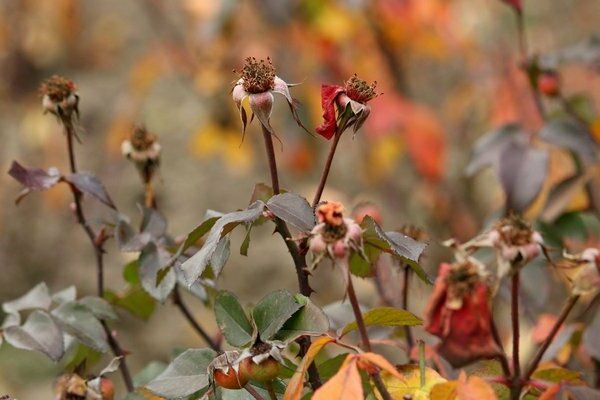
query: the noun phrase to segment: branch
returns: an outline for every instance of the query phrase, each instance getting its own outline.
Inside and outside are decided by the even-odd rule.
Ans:
[[[97,292],[99,297],[104,298],[104,282],[103,245],[101,240],[97,240],[97,236],[89,224],[83,212],[81,201],[81,193],[73,184],[69,185],[74,198],[76,219],[78,223],[82,226],[94,249],[96,262],[97,280]],[[126,353],[121,347],[104,320],[100,320],[102,326],[107,336],[109,345],[116,357],[123,357],[119,367],[126,387],[129,393],[134,390],[133,382],[125,359]],[[73,142],[73,138],[76,134],[72,122],[69,118],[65,117],[60,119],[65,129],[71,174],[77,172]]]
[[[183,300],[179,291],[179,287],[176,285],[173,290],[173,302],[179,309],[190,324],[194,329],[206,342],[211,348],[217,352],[220,352],[221,350],[220,346],[213,340],[201,326],[194,317]]]

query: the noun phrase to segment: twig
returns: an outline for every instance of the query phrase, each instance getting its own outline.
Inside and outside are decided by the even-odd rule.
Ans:
[[[402,309],[408,311],[408,304],[409,282],[410,278],[412,269],[408,265],[404,265],[404,276],[402,294]],[[412,334],[412,330],[407,324],[404,328],[407,345],[407,352],[409,360],[412,359],[411,354],[412,349],[414,346],[414,340]]]
[[[320,179],[319,184],[312,203],[313,208],[316,207],[320,200],[325,186],[327,181],[330,170],[337,147],[337,146],[342,135],[342,133],[337,129],[331,144],[327,159]]]
[[[99,297],[103,298],[104,294],[104,273],[102,241],[97,240],[97,236],[87,221],[85,217],[81,203],[81,193],[74,185],[70,185],[71,190],[74,198],[75,208],[75,212],[78,223],[82,226],[88,237],[94,249],[96,262],[97,280],[97,293]],[[126,354],[122,349],[117,340],[112,334],[108,326],[104,320],[100,320],[102,326],[107,336],[108,342],[115,356],[123,356],[119,367],[126,387],[129,392],[134,391],[134,386],[125,358]],[[67,144],[69,159],[70,169],[73,174],[77,173],[74,148],[73,143],[73,138],[76,134],[70,117],[63,117],[61,120],[65,129],[65,133],[67,137]]]
[[[207,333],[201,326],[194,317],[191,312],[183,301],[177,285],[173,288],[173,302],[179,309],[189,323],[194,329],[206,342],[212,349],[218,352],[222,350],[220,347]]]
[[[520,271],[516,267],[513,271],[511,293],[511,315],[513,336],[512,353],[513,368],[512,371],[513,372],[511,384],[511,398],[514,400],[518,400],[519,398],[522,387],[520,376],[521,372],[520,368],[519,349],[520,332],[519,321],[519,303]]]
[[[543,356],[571,311],[579,299],[580,295],[572,295],[568,299],[560,313],[558,318],[547,337],[538,349],[536,353],[524,375],[523,380],[526,382],[536,370]]]
[[[308,298],[313,291],[309,284],[305,254],[292,239],[291,234],[285,222],[277,217],[273,220],[276,226],[276,231],[282,237],[289,252],[293,260],[297,276],[300,293]],[[269,168],[273,191],[275,195],[280,193],[278,173],[271,131],[261,124],[265,146],[269,164]],[[321,380],[315,364],[311,363],[308,368],[309,383],[314,391],[321,386]],[[297,341],[300,346],[300,356],[303,357],[310,346],[310,339],[307,337],[300,337]]]
[[[249,394],[257,400],[264,400],[264,398],[249,384],[247,384],[244,388]]]

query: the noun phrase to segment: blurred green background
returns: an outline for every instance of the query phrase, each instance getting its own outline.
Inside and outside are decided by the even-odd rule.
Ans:
[[[428,230],[432,243],[425,264],[430,271],[445,254],[437,242],[450,236],[465,240],[477,232],[504,200],[491,172],[467,180],[463,174],[473,140],[492,128],[509,121],[520,121],[532,131],[540,126],[523,73],[519,72],[513,11],[498,0],[350,0],[340,1],[294,0],[192,0],[170,1],[148,0],[3,0],[0,4],[0,170],[7,171],[13,158],[28,166],[68,168],[64,134],[53,116],[43,115],[37,88],[42,79],[58,73],[75,81],[79,89],[83,145],[76,146],[80,169],[95,172],[104,182],[120,211],[139,221],[137,205],[144,195],[135,168],[120,156],[120,145],[136,123],[145,123],[149,130],[159,135],[163,150],[161,173],[156,183],[159,207],[169,221],[169,232],[175,236],[187,233],[201,220],[205,210],[231,211],[246,206],[255,183],[269,180],[258,125],[251,125],[242,144],[240,123],[229,92],[245,57],[271,58],[280,77],[290,83],[302,83],[291,91],[301,104],[300,115],[311,129],[320,123],[320,83],[341,83],[355,72],[366,81],[377,81],[381,96],[371,102],[372,113],[365,127],[353,138],[348,132],[342,140],[324,198],[341,200],[350,208],[361,200],[372,200],[383,208],[384,226],[391,229],[410,222]],[[17,208],[13,202],[21,187],[5,173],[0,177],[0,302],[17,297],[39,281],[46,281],[53,291],[75,284],[82,295],[95,292],[93,253],[69,209],[71,194],[60,186],[40,195],[31,195]],[[295,273],[281,240],[271,240],[270,226],[253,229],[249,258],[233,252],[219,287],[236,291],[245,303],[255,301],[274,288],[296,289]],[[531,49],[540,54],[579,41],[597,29],[600,2],[588,0],[525,2],[527,33]],[[271,121],[284,145],[278,155],[282,186],[311,199],[329,145],[321,137],[311,137],[295,125],[284,101],[277,101]],[[145,323],[123,313],[119,333],[122,345],[132,351],[130,366],[136,371],[152,359],[168,360],[172,347],[203,345],[168,301]],[[15,350],[4,344],[0,350],[0,390],[21,399],[49,398],[49,388],[58,368],[42,356]],[[570,94],[585,90],[599,100],[600,77],[582,65],[563,70],[564,91]],[[336,274],[322,267],[312,279],[320,305],[339,299],[343,292]],[[115,290],[123,289],[122,267],[131,257],[118,252],[111,241],[106,259],[107,286]],[[560,152],[553,153],[550,181],[557,182],[572,169]],[[213,334],[216,326],[209,310],[192,298],[194,312]],[[364,304],[377,303],[371,281],[360,281],[359,293]],[[85,205],[91,221],[101,221],[107,211],[90,200]],[[425,300],[425,288],[416,288],[415,309]],[[232,251],[243,240],[239,232],[234,235]]]

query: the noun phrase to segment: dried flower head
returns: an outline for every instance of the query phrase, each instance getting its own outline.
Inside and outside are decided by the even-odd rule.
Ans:
[[[138,125],[134,127],[129,140],[124,140],[121,146],[122,154],[128,159],[134,162],[140,173],[143,181],[146,183],[150,182],[160,163],[161,146],[158,142],[156,135],[151,133],[142,125]]]
[[[499,221],[488,235],[487,239],[491,245],[497,249],[498,259],[498,275],[501,277],[506,275],[512,266],[525,264],[539,255],[543,244],[543,240],[540,234],[532,229],[531,225],[521,218],[515,215],[513,215]]]
[[[233,99],[240,113],[240,117],[242,122],[242,134],[245,134],[246,127],[249,123],[247,113],[242,103],[248,96],[250,108],[252,115],[250,122],[255,115],[263,126],[272,134],[274,134],[270,121],[274,98],[273,93],[278,93],[284,96],[290,108],[293,118],[299,126],[305,129],[301,122],[297,113],[295,100],[291,96],[289,90],[290,85],[280,78],[275,75],[275,69],[270,59],[257,61],[254,57],[247,57],[242,69],[239,73],[239,77],[234,86],[232,92]]]
[[[320,126],[316,128],[316,132],[327,139],[331,139],[335,135],[341,133],[351,126],[353,126],[353,131],[356,133],[366,120],[370,112],[370,107],[367,103],[379,95],[375,92],[376,86],[376,81],[369,85],[366,81],[359,79],[356,74],[346,81],[344,86],[334,85],[322,85],[321,90],[321,97],[323,113],[323,122]],[[336,114],[336,104],[337,106],[337,117]]]
[[[54,75],[44,81],[40,84],[39,92],[42,97],[42,105],[44,109],[44,113],[49,112],[60,118],[70,118],[73,114],[78,117],[78,107],[79,97],[76,91],[76,85],[70,80],[57,75]]]
[[[492,319],[489,304],[489,289],[477,273],[477,266],[468,262],[461,262],[452,264],[442,263],[433,291],[425,310],[425,329],[430,333],[442,339],[438,347],[438,352],[456,368],[460,367],[482,358],[492,358],[502,353],[492,334]]]
[[[333,201],[321,203],[317,208],[316,211],[317,220],[328,225],[338,226],[343,224],[343,215],[344,207],[341,203]]]

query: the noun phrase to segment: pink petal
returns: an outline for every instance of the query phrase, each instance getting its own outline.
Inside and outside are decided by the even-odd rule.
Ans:
[[[317,133],[329,140],[335,135],[337,129],[336,124],[335,101],[339,94],[344,92],[344,87],[335,85],[322,85],[321,92],[323,115],[323,123],[315,129]]]
[[[274,98],[271,92],[264,92],[262,93],[254,93],[249,95],[249,101],[252,112],[256,115],[262,125],[266,128],[272,133],[272,129],[270,125],[270,115],[271,115]]]

